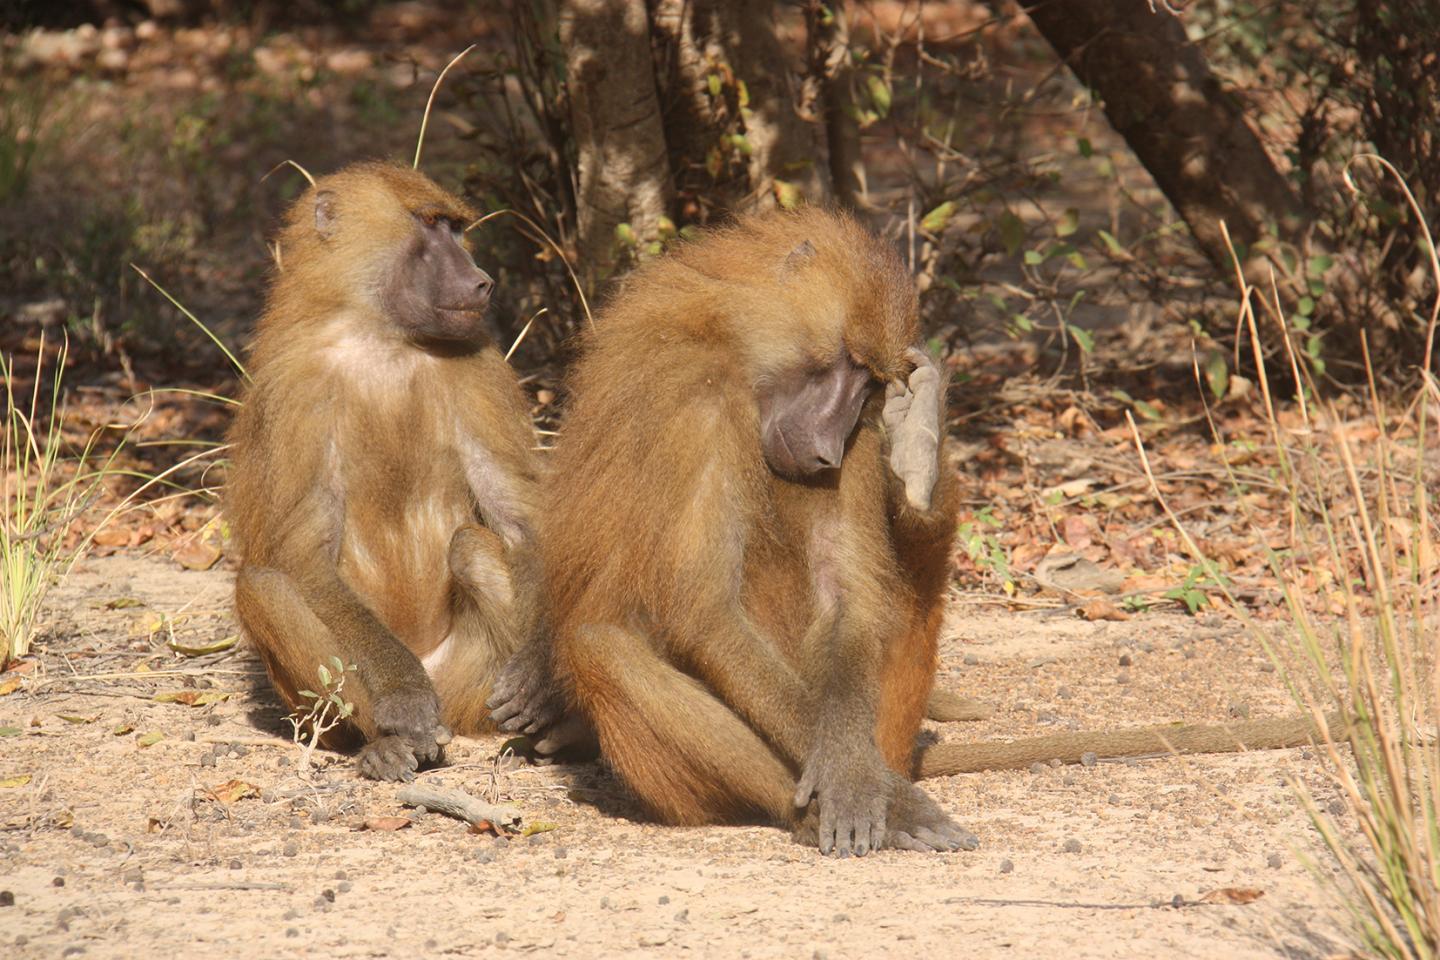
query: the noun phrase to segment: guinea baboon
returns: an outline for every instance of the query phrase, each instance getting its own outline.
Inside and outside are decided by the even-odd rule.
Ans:
[[[236,606],[244,631],[259,648],[278,694],[294,709],[308,707],[300,690],[315,686],[316,669],[333,655],[358,669],[342,694],[355,705],[353,717],[326,740],[331,747],[361,742],[360,772],[378,779],[410,779],[419,763],[438,760],[450,736],[489,726],[483,702],[493,673],[535,629],[536,556],[532,548],[537,472],[527,401],[484,321],[494,283],[465,250],[463,229],[474,218],[467,206],[413,169],[363,162],[318,181],[291,206],[279,239],[278,264],[250,358],[251,382],[230,438],[234,446],[225,509],[244,554],[236,585]]]
[[[951,851],[976,844],[910,778],[1101,755],[1292,745],[1311,739],[1313,724],[1295,720],[1068,735],[1009,743],[916,745],[922,715],[974,716],[978,704],[931,693],[955,521],[957,478],[944,464],[944,374],[915,344],[919,336],[914,285],[893,251],[846,216],[810,209],[744,219],[638,268],[586,336],[539,521],[552,642],[532,644],[503,671],[490,701],[501,728],[543,734],[572,705],[594,724],[604,756],[646,806],[666,823],[693,824],[761,819],[842,856],[881,847]]]

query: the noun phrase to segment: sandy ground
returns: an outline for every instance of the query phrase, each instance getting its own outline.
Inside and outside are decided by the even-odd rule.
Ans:
[[[365,818],[406,813],[393,786],[359,781],[346,758],[324,757],[309,786],[296,776],[299,753],[248,649],[183,659],[165,649],[168,631],[147,635],[157,613],[173,617],[176,641],[196,647],[233,633],[227,572],[186,572],[167,559],[124,556],[88,561],[62,586],[52,637],[18,691],[0,698],[0,725],[22,731],[0,739],[0,782],[30,781],[0,788],[0,892],[0,956],[352,957],[489,956],[505,951],[561,956],[922,957],[1332,956],[1344,953],[1344,916],[1303,859],[1314,839],[1285,778],[1298,775],[1328,800],[1318,763],[1306,750],[1136,761],[946,778],[928,785],[942,804],[982,838],[979,851],[951,856],[885,852],[858,860],[828,861],[776,830],[757,828],[670,829],[641,821],[616,782],[597,766],[498,768],[499,737],[456,742],[447,767],[422,774],[421,780],[516,803],[530,822],[556,824],[552,831],[497,840],[432,812],[397,832],[354,831]],[[1088,623],[1057,612],[1025,613],[956,602],[945,632],[943,681],[995,706],[992,720],[939,728],[945,738],[995,738],[1077,728],[1284,713],[1285,697],[1255,643],[1227,621],[1151,613],[1123,623]],[[1264,896],[1248,905],[1194,903],[1224,887],[1261,890]],[[260,795],[222,803],[207,791],[234,779],[255,785]],[[230,692],[212,704],[156,703],[157,692]]]

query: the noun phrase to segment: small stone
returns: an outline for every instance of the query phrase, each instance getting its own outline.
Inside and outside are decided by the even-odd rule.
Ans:
[[[350,892],[351,889],[353,889],[352,884],[348,881],[341,881],[336,888],[337,892],[342,894]]]
[[[1234,701],[1229,706],[1229,712],[1232,717],[1238,719],[1248,719],[1250,716],[1250,708],[1249,704],[1241,701]]]
[[[1073,698],[1074,695],[1072,690],[1067,686],[1062,686],[1057,689],[1056,696],[1060,699],[1068,700]]]
[[[836,913],[832,919],[832,921],[837,923],[848,922],[850,919],[847,913]]]
[[[342,870],[337,870],[334,875],[334,879],[343,881],[344,880],[348,880],[348,875],[346,871]]]
[[[143,873],[141,868],[137,867],[125,871],[123,875],[123,881],[127,883],[140,883],[143,879]]]
[[[536,846],[541,845],[547,842],[545,833],[536,833],[527,838],[527,842],[532,846]]]
[[[293,857],[297,856],[299,851],[298,844],[293,841],[289,841],[284,844],[282,851],[283,855],[287,857]]]
[[[207,725],[214,727],[220,725],[224,722],[222,717],[217,714],[212,714],[206,718]]]
[[[1035,762],[1030,765],[1029,770],[1032,774],[1039,775],[1044,773],[1047,771],[1047,767],[1043,763]]]
[[[1267,857],[1266,862],[1268,867],[1272,869],[1277,869],[1281,867],[1283,862],[1281,856],[1277,853],[1270,853]]]
[[[91,833],[87,839],[92,845],[98,848],[108,846],[110,842],[110,838],[106,835],[101,833]]]
[[[241,861],[238,859],[232,859],[229,863],[229,869],[241,869],[242,865]]]
[[[322,892],[321,896],[328,902],[334,903],[336,896],[335,890],[326,887]]]
[[[509,943],[511,939],[510,935],[504,931],[498,931],[494,937],[494,944],[498,947],[503,947]],[[432,950],[438,945],[434,939],[426,942],[426,948]]]
[[[413,818],[418,820],[426,816],[429,812],[428,808],[423,805],[418,805],[414,807]]]
[[[471,858],[478,862],[483,863],[490,863],[494,861],[495,857],[493,850],[481,848],[474,851]]]
[[[313,905],[319,910],[324,911],[330,909],[330,902],[324,896],[317,896],[314,901]]]
[[[299,817],[291,817],[288,823],[289,829],[294,830],[299,830],[303,828],[304,824]]]
[[[1130,676],[1126,671],[1121,673],[1116,676],[1116,683],[1122,685],[1130,683]]]
[[[1184,659],[1194,659],[1196,656],[1196,652],[1193,646],[1187,646],[1182,651]]]
[[[979,664],[979,660],[977,656],[973,654],[966,654],[963,659],[964,665],[974,666]]]
[[[184,732],[181,736],[182,741],[193,742],[196,740],[196,734],[195,730],[191,729]]]
[[[688,908],[678,911],[673,918],[676,922],[683,923],[688,923]]]
[[[286,921],[290,921],[298,919],[299,915],[297,911],[292,908],[288,910],[283,914],[282,919]]]
[[[1154,644],[1150,642],[1141,642],[1138,647],[1142,652],[1149,653],[1153,652],[1155,648]]]
[[[65,948],[61,954],[61,958],[80,956],[86,953],[86,948],[79,945],[73,945]]]
[[[1119,806],[1123,804],[1123,801],[1119,794],[1111,793],[1107,799],[1108,803],[1113,806]]]
[[[666,905],[670,903],[670,899],[668,895],[661,895],[656,902],[660,905]]]
[[[1058,723],[1060,718],[1055,714],[1051,712],[1042,710],[1037,712],[1036,717],[1036,721],[1040,723],[1051,724]]]
[[[1013,872],[1014,868],[1013,862],[1008,858],[1002,860],[999,866],[999,872],[1002,874],[1009,874]]]
[[[52,881],[52,886],[57,887],[65,887],[65,879],[59,876],[55,876]]]
[[[324,807],[317,807],[309,810],[309,818],[312,824],[318,825],[328,822],[330,818],[329,812]]]
[[[297,928],[293,927],[288,927],[285,932],[285,936],[288,938],[298,938],[299,932]]]
[[[1118,665],[1122,667],[1129,667],[1132,663],[1132,657],[1127,653],[1121,654],[1118,660]]]
[[[1057,769],[1065,765],[1063,763],[1059,758],[1052,758],[1047,765],[1053,769]]]
[[[4,907],[13,906],[15,902],[14,892],[8,890],[0,890],[0,907]]]
[[[1259,670],[1263,673],[1273,673],[1277,669],[1273,663],[1267,661],[1261,663],[1259,666]]]
[[[1186,903],[1185,899],[1181,894],[1177,893],[1172,897],[1171,903],[1172,907],[1179,909],[1184,907]]]
[[[566,859],[568,856],[568,851],[566,847],[560,846],[555,849],[554,856],[557,859]]]
[[[249,751],[245,745],[236,743],[231,745],[229,752],[232,757],[239,758],[245,757]]]
[[[1065,841],[1061,849],[1063,853],[1079,853],[1083,850],[1080,842],[1074,838],[1070,838]]]
[[[1098,757],[1096,753],[1092,751],[1083,752],[1080,758],[1080,763],[1086,767],[1094,767],[1098,762]]]
[[[199,765],[202,767],[214,767],[216,764],[216,757],[212,754],[202,754],[199,760]]]
[[[1327,809],[1332,816],[1337,818],[1343,816],[1346,812],[1346,804],[1339,798],[1332,798],[1327,805]]]

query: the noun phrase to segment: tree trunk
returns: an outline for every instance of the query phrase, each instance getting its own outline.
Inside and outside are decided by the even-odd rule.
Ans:
[[[698,203],[718,203],[725,212],[772,207],[782,193],[788,198],[822,201],[829,197],[829,173],[817,159],[823,155],[818,124],[807,122],[795,112],[796,94],[785,52],[776,35],[771,0],[653,0],[652,21],[655,30],[657,67],[665,97],[665,127],[673,168],[680,172],[682,190]],[[703,221],[710,211],[697,209],[690,213]]]
[[[652,61],[647,11],[643,0],[564,0],[559,15],[559,34],[567,56],[567,86],[578,161],[577,213],[579,257],[592,281],[610,275],[623,252],[617,240],[617,226],[627,223],[641,247],[656,241],[671,198],[671,178]]]
[[[1232,268],[1219,223],[1225,221],[1233,239],[1248,246],[1269,234],[1291,242],[1300,240],[1308,219],[1299,199],[1271,161],[1240,110],[1208,68],[1200,50],[1189,41],[1180,22],[1157,3],[1154,13],[1146,0],[1020,0],[1036,27],[1080,81],[1101,97],[1105,113],[1190,228],[1199,247],[1222,271]]]
[[[819,87],[813,101],[823,113],[829,173],[835,198],[841,204],[852,209],[858,208],[864,200],[865,183],[858,122],[855,117],[852,86],[854,79],[850,60],[848,23],[843,0],[830,0],[829,4],[817,0],[808,0],[806,8],[807,41],[809,49],[808,79]]]

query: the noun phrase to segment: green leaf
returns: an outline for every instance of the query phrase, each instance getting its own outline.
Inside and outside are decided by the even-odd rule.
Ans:
[[[20,736],[23,732],[21,728],[9,726],[0,726],[0,738],[6,738]]]
[[[541,833],[549,832],[558,829],[559,825],[557,823],[542,821],[534,821],[525,825],[521,832],[522,836],[527,837]]]
[[[1081,136],[1077,141],[1077,147],[1081,156],[1085,158],[1090,158],[1093,154],[1093,147],[1089,139]]]
[[[1324,255],[1319,255],[1310,258],[1307,262],[1307,273],[1312,276],[1321,276],[1330,270],[1334,262],[1331,257]]]
[[[1308,317],[1313,314],[1316,304],[1314,299],[1309,296],[1302,296],[1297,303],[1297,310],[1301,316]]]
[[[1019,250],[1025,239],[1025,227],[1023,221],[1015,214],[1007,209],[999,218],[997,224],[999,235],[1008,255],[1013,257]]]
[[[632,249],[638,244],[638,238],[633,228],[627,223],[623,222],[616,225],[614,232],[616,240],[621,246],[627,249]]]
[[[141,607],[145,605],[144,601],[133,597],[121,597],[109,601],[104,604],[106,609],[115,610],[126,609],[136,607]]]
[[[1091,353],[1094,348],[1094,341],[1092,335],[1087,331],[1072,324],[1066,323],[1066,330],[1084,353]]]
[[[238,641],[238,634],[232,634],[208,644],[192,645],[183,644],[173,640],[167,642],[167,646],[174,651],[184,656],[195,657],[223,651],[236,645]]]
[[[777,179],[772,183],[777,203],[783,210],[794,210],[802,205],[804,198],[802,193],[798,186],[787,181]]]
[[[317,671],[322,687],[328,688],[332,683],[332,676],[330,671],[324,664],[318,666]]]
[[[332,655],[330,659],[331,667],[335,674],[340,675],[346,671],[346,667],[338,656]],[[350,669],[354,669],[353,664]]]
[[[318,699],[319,695],[313,691],[307,690],[299,690],[297,695],[312,699]]]
[[[1099,229],[1097,234],[1103,242],[1110,253],[1115,256],[1120,256],[1124,254],[1124,248],[1112,234],[1104,229]]]
[[[1136,401],[1134,405],[1136,410],[1146,419],[1153,422],[1161,422],[1163,418],[1159,410],[1147,401]]]
[[[923,216],[920,223],[921,228],[930,233],[939,233],[943,231],[956,211],[957,207],[956,202],[947,200],[932,209]]]
[[[157,732],[151,732],[140,735],[136,740],[137,746],[142,749],[150,747],[164,739],[163,733]]]
[[[1067,237],[1077,232],[1079,214],[1078,209],[1073,207],[1066,209],[1056,224],[1055,230],[1057,237]]]
[[[867,86],[871,101],[874,105],[879,116],[887,116],[892,104],[892,91],[881,75],[872,72],[867,78]]]
[[[1045,257],[1038,250],[1027,250],[1024,255],[1024,264],[1033,266],[1041,264],[1045,261]]]
[[[721,79],[718,74],[711,73],[707,77],[707,85],[708,91],[711,97],[720,97],[722,90],[722,84]]]
[[[1228,367],[1223,353],[1213,350],[1207,357],[1204,367],[1204,374],[1207,385],[1216,400],[1223,400],[1228,391],[1229,380]]]
[[[1011,320],[1016,328],[1025,333],[1033,332],[1034,327],[1033,324],[1026,315],[1019,313],[1012,314]]]

